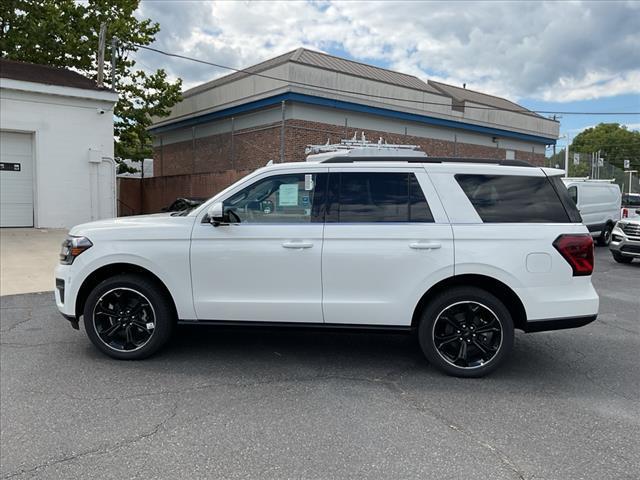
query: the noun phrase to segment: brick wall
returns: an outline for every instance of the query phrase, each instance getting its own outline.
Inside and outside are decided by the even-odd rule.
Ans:
[[[222,171],[229,169],[254,169],[264,165],[270,160],[280,161],[281,124],[279,122],[257,128],[236,131],[233,136],[229,132],[166,145],[156,148],[154,154],[154,176],[181,175]],[[351,138],[356,132],[359,136],[362,130],[329,124],[299,120],[287,120],[285,124],[285,161],[305,161],[304,149],[309,144],[325,144],[328,138],[331,143],[336,143],[345,138]],[[408,144],[419,145],[429,156],[455,156],[481,158],[506,158],[506,149],[491,147],[369,130],[364,130],[367,139],[375,142],[381,136],[389,143]],[[516,159],[525,160],[538,165],[544,165],[544,155],[516,150]]]
[[[280,161],[281,122],[255,128],[235,131],[233,137],[230,132],[166,145],[154,149],[154,178],[144,179],[143,209],[145,213],[156,212],[180,197],[210,197],[246,174],[264,165],[270,160]],[[305,161],[305,147],[310,144],[338,143],[341,139],[350,138],[357,132],[359,138],[362,130],[335,125],[301,120],[287,120],[285,126],[285,161]],[[404,135],[364,129],[367,139],[374,142],[381,136],[389,143],[419,145],[429,156],[454,156],[478,158],[506,158],[506,149]],[[121,192],[121,201],[140,208],[139,191],[133,193],[133,186],[128,184]],[[516,159],[528,161],[537,165],[544,165],[544,155],[516,150]]]
[[[135,178],[119,177],[117,180],[117,192],[118,196],[117,209],[117,216],[127,216],[141,213],[141,209],[140,178]]]

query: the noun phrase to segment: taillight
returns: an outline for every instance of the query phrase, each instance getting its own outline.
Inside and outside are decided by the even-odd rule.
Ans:
[[[627,208],[623,208],[622,213],[622,218],[628,218],[628,212]]]
[[[573,272],[573,276],[587,276],[592,274],[594,263],[594,247],[593,240],[589,234],[565,234],[558,237],[553,243],[553,245],[569,264],[572,268]]]

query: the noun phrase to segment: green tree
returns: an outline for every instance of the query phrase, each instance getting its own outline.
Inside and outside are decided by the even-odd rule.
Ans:
[[[611,164],[618,168],[622,169],[624,165],[624,160],[630,160],[631,168],[636,169],[640,169],[640,132],[627,130],[626,126],[615,123],[601,123],[594,127],[586,129],[576,136],[573,141],[570,148],[570,152],[590,153],[599,151],[601,157]]]
[[[117,90],[119,99],[114,109],[114,148],[120,171],[128,171],[123,162],[124,158],[139,162],[153,155],[151,137],[147,131],[153,117],[160,117],[168,115],[170,108],[181,99],[181,80],[170,82],[165,71],[160,69],[150,74],[136,68],[136,63],[132,56],[137,50],[136,44],[147,45],[152,43],[160,29],[159,24],[147,19],[138,19],[134,15],[140,0],[90,0],[84,4],[73,0],[3,0],[0,9],[0,51],[2,56],[10,59],[73,69],[93,79],[97,79],[97,53],[99,32],[101,23],[106,23],[107,47],[105,51],[105,82]],[[110,69],[111,50],[108,43],[113,36],[119,38],[119,45],[115,73]]]

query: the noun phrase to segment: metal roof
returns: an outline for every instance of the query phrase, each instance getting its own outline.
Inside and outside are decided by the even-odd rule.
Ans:
[[[297,50],[296,51],[288,52],[237,72],[232,73],[197,86],[183,92],[183,98],[187,98],[194,95],[202,92],[240,79],[248,76],[254,73],[258,73],[263,71],[285,63],[289,61],[291,57]],[[288,82],[287,80],[283,80],[284,84]]]
[[[325,69],[382,82],[437,94],[441,94],[438,90],[432,87],[422,80],[414,76],[354,61],[315,51],[300,48],[296,51],[290,60],[296,63],[314,66]]]
[[[440,91],[417,77],[370,65],[303,48],[299,48],[242,70],[213,80],[183,92],[183,99],[201,92],[245,77],[252,74],[258,73],[288,62],[315,67],[386,83],[428,92],[433,94],[442,95]],[[289,80],[283,79],[284,84]]]
[[[538,115],[519,105],[506,99],[464,88],[454,86],[439,82],[428,80],[429,84],[443,94],[450,97],[459,102],[470,102],[488,106],[503,110],[512,110],[520,113],[538,116]]]
[[[303,48],[298,48],[237,72],[218,78],[190,89],[183,93],[183,99],[202,92],[272,68],[289,62],[323,69],[403,87],[431,93],[452,98],[459,102],[472,102],[503,110],[511,110],[534,116],[538,115],[515,103],[503,98],[430,80],[426,82],[415,76],[406,74],[324,53]],[[285,85],[289,80],[283,79]]]

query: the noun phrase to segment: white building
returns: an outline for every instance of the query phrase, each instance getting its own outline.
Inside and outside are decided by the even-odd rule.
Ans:
[[[113,108],[118,98],[116,93],[108,89],[98,87],[94,81],[70,70],[0,59],[0,227],[69,227],[83,222],[116,216],[115,177],[115,163],[113,157]]]

